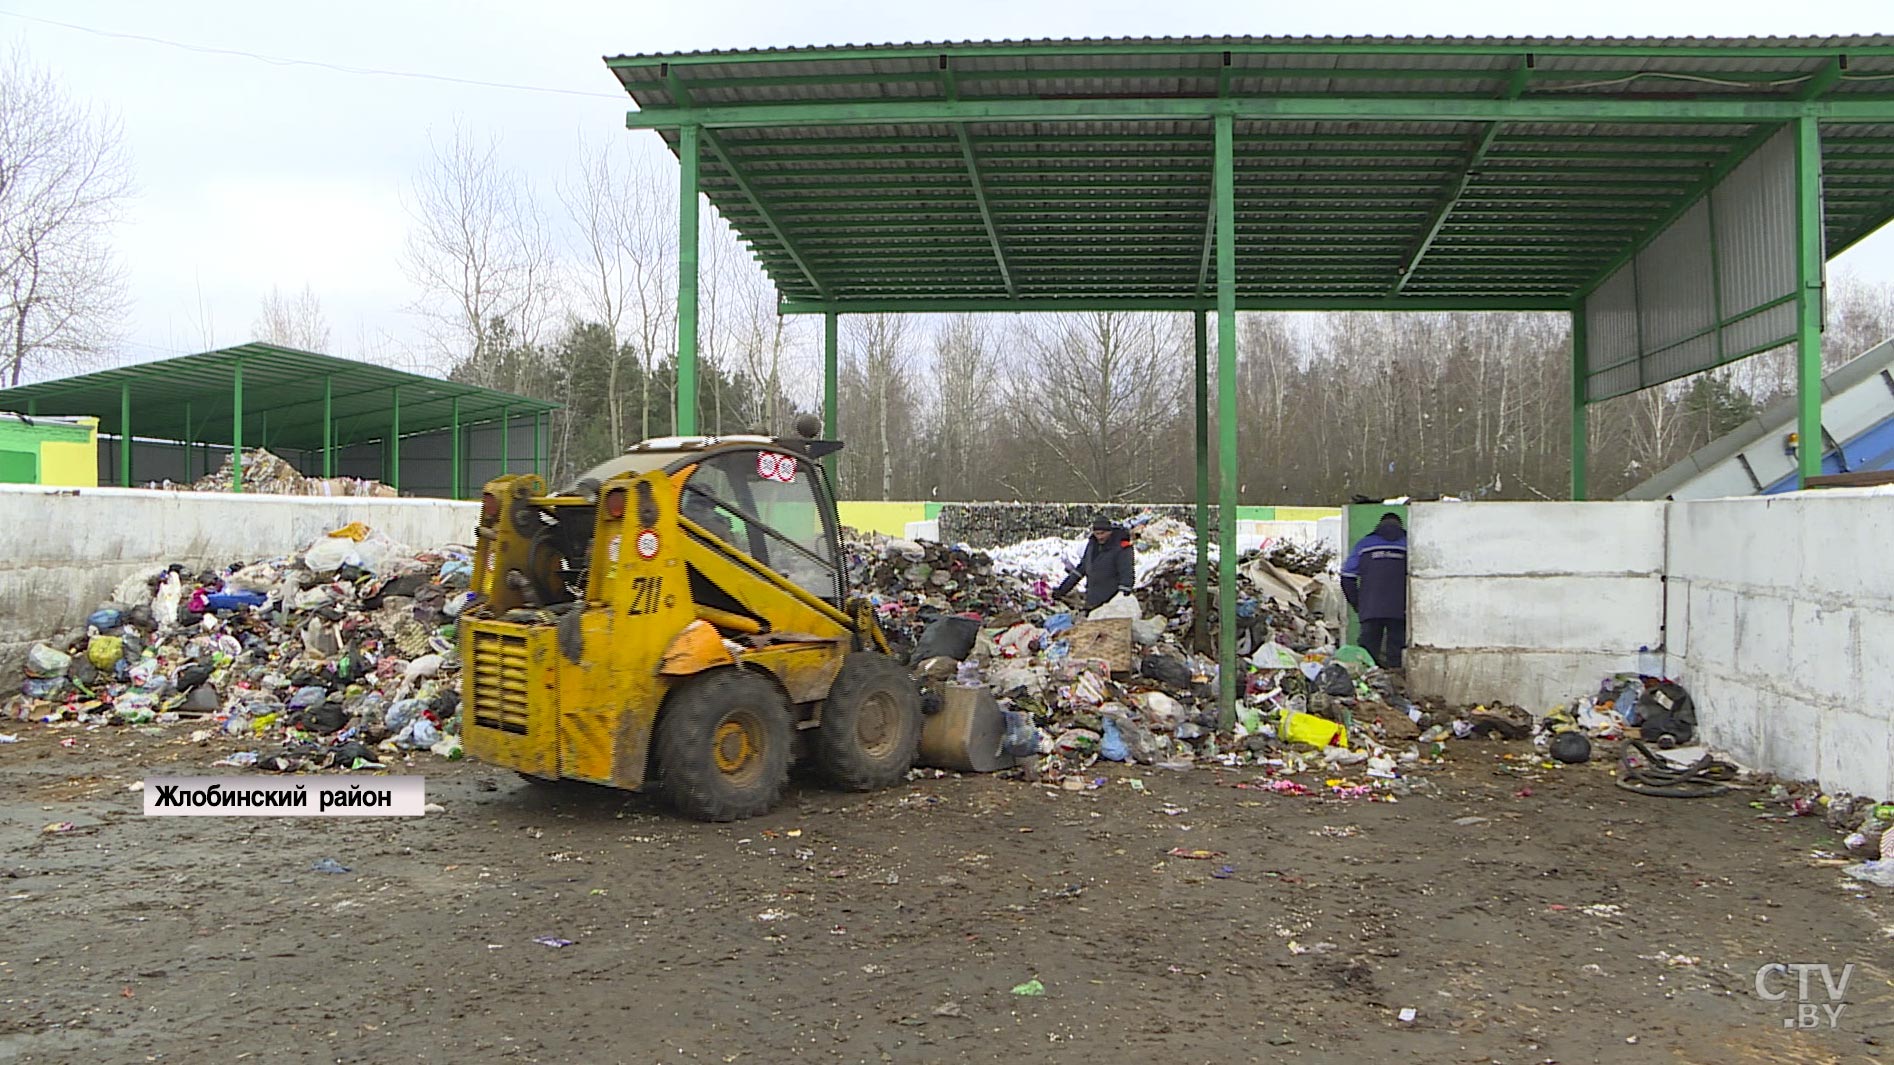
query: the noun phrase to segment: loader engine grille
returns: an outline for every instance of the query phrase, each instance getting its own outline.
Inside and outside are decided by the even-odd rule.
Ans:
[[[473,637],[472,719],[476,726],[522,735],[528,732],[528,674],[525,637],[475,631]]]

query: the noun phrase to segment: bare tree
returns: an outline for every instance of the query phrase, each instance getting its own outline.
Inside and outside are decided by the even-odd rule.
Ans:
[[[999,361],[987,319],[964,313],[944,320],[935,334],[932,373],[935,394],[934,432],[937,445],[934,464],[939,476],[931,494],[945,493],[951,499],[971,499],[976,489],[976,471],[982,470],[999,408],[995,383]]]
[[[252,333],[259,340],[313,352],[324,352],[329,345],[331,333],[326,317],[312,288],[306,283],[301,292],[293,297],[286,297],[275,285],[262,302],[258,318],[252,323]]]
[[[633,200],[627,195],[624,153],[605,146],[589,152],[581,145],[581,163],[576,179],[561,182],[558,191],[575,230],[578,283],[574,285],[578,312],[604,328],[609,342],[606,365],[606,411],[610,422],[609,439],[613,455],[624,451],[624,386],[625,353],[621,337],[627,313],[636,295],[637,278],[631,262],[636,235]]]
[[[640,159],[633,169],[628,190],[627,267],[631,281],[637,352],[641,367],[640,439],[651,438],[651,386],[660,353],[674,350],[676,333],[675,286],[678,278],[676,236],[677,212],[675,184],[665,180],[647,159]]]
[[[1181,382],[1190,378],[1166,370],[1189,359],[1177,318],[1163,315],[1098,312],[1058,315],[1025,332],[1023,339],[1030,352],[1030,363],[1008,381],[1008,405],[1029,446],[1047,452],[1090,499],[1115,501],[1136,499],[1154,485],[1160,425],[1174,421],[1183,411]]]
[[[433,323],[432,340],[449,365],[465,365],[474,381],[519,391],[522,381],[495,379],[506,374],[493,349],[495,327],[502,327],[513,340],[533,342],[557,293],[548,229],[524,178],[500,164],[497,139],[478,144],[457,126],[449,143],[435,145],[432,160],[412,184],[412,220],[404,266],[423,294],[415,309]]]
[[[117,118],[74,101],[47,71],[31,66],[23,50],[16,47],[0,69],[0,335],[4,335],[4,376],[16,385],[30,366],[53,363],[80,364],[99,355],[114,340],[126,306],[123,271],[108,242],[109,231],[131,191],[128,160],[122,149],[122,127]]]
[[[869,438],[845,455],[844,477],[853,498],[896,499],[897,463],[913,458],[913,450],[906,446],[911,436],[914,412],[907,371],[909,316],[895,314],[850,315],[845,321],[845,347],[847,357],[845,399],[853,400],[842,414],[844,425],[864,427]],[[851,429],[850,438],[860,440]]]

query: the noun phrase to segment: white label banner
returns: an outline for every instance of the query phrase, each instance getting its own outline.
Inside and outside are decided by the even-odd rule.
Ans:
[[[425,806],[424,777],[412,775],[367,778],[327,777],[268,778],[249,776],[150,779],[144,782],[144,814],[148,816],[257,816],[350,817],[423,816]]]

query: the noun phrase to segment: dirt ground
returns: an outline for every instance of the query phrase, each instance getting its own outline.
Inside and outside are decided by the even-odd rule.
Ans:
[[[771,817],[721,827],[674,820],[643,798],[579,785],[533,786],[490,766],[416,759],[439,813],[412,819],[146,818],[130,785],[146,776],[214,775],[222,749],[129,730],[64,731],[20,725],[21,742],[0,747],[0,891],[0,1062],[1036,1062],[1828,1062],[1887,1061],[1894,1038],[1894,893],[1847,880],[1818,853],[1840,848],[1819,818],[1779,820],[1741,793],[1702,801],[1641,798],[1614,789],[1607,765],[1539,769],[1523,744],[1460,742],[1427,778],[1435,790],[1391,803],[1294,797],[1235,787],[1254,771],[1104,770],[1105,785],[1082,793],[992,778],[932,779],[861,797],[801,784]],[[1787,1029],[1798,998],[1760,999],[1754,974],[1768,962],[1855,965],[1836,1029]],[[1206,860],[1168,856],[1172,848],[1222,852]],[[1011,993],[1036,977],[1042,997]],[[350,871],[315,872],[326,857]]]

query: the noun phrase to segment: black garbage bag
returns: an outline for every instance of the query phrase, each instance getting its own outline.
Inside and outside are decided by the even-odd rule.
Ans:
[[[1687,745],[1695,739],[1697,725],[1697,718],[1692,696],[1681,686],[1669,680],[1647,687],[1637,705],[1640,732],[1643,738],[1670,745]]]
[[[1346,667],[1338,662],[1333,662],[1323,667],[1316,680],[1324,694],[1337,697],[1347,697],[1355,694],[1355,688],[1352,676]]]
[[[332,694],[310,712],[309,717],[315,732],[322,735],[329,735],[339,731],[346,725],[349,715],[339,694]]]
[[[1191,689],[1193,676],[1189,664],[1181,659],[1167,655],[1149,655],[1142,660],[1139,667],[1140,674],[1171,692],[1185,692]]]
[[[948,657],[960,662],[967,659],[971,654],[979,633],[980,623],[975,619],[956,616],[946,616],[938,619],[924,630],[909,662],[918,662],[937,657]]]
[[[210,665],[202,663],[194,663],[180,668],[175,679],[176,690],[189,692],[208,681],[213,671]]]

